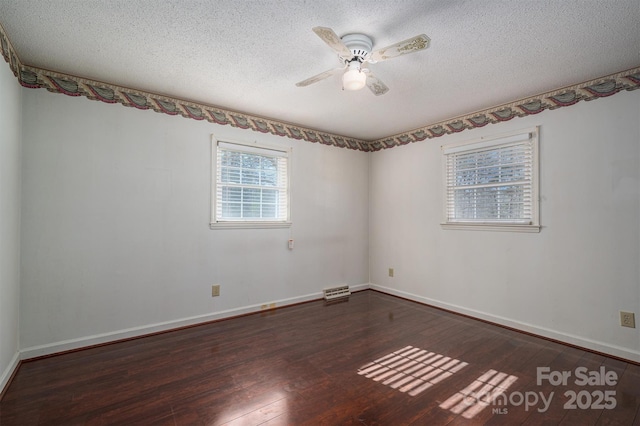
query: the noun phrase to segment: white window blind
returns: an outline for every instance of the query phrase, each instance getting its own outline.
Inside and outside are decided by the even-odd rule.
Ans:
[[[445,224],[509,226],[529,226],[538,227],[537,190],[537,128],[529,131],[495,139],[448,147],[443,147],[445,167]]]
[[[267,225],[285,225],[289,223],[289,151],[227,142],[217,141],[215,145],[216,156],[214,201],[212,226],[222,224],[243,226],[248,224]]]

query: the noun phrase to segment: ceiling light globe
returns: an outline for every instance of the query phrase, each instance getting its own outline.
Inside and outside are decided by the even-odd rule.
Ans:
[[[366,84],[366,74],[359,69],[355,68],[351,68],[342,75],[343,89],[353,91],[362,89]]]

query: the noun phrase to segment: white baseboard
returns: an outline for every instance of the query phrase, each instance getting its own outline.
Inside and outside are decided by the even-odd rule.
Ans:
[[[111,332],[37,346],[22,349],[14,358],[11,363],[0,376],[0,389],[3,389],[21,360],[28,359],[120,340],[137,337],[179,328],[261,311],[261,305],[275,303],[276,307],[281,307],[323,298],[323,292],[316,292],[311,294],[222,311],[170,321],[125,329]],[[590,340],[577,336],[517,321],[507,318],[447,303],[402,291],[374,284],[350,285],[351,292],[371,289],[451,311],[529,333],[636,362],[640,362],[640,352],[602,342]]]
[[[470,309],[460,306],[447,303],[402,291],[374,284],[370,284],[370,288],[387,294],[393,295],[429,305],[451,311],[532,334],[591,350],[632,361],[636,362],[640,362],[640,352],[599,341],[595,341],[578,336],[522,322],[476,310]]]
[[[280,300],[264,302],[259,304],[185,318],[131,328],[105,333],[25,348],[20,351],[20,358],[24,360],[92,346],[151,334],[204,323],[261,311],[263,305],[275,304],[275,307],[281,307],[323,298],[323,292],[319,292]],[[351,292],[368,289],[370,284],[362,284],[358,285],[350,285]]]
[[[0,377],[0,395],[4,391],[6,386],[7,386],[9,381],[17,368],[20,362],[20,352],[16,352],[8,365]]]

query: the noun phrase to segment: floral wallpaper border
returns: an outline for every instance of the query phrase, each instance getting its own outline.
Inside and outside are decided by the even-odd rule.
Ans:
[[[44,88],[51,92],[65,94],[69,96],[81,96],[108,103],[119,103],[125,106],[199,120],[286,137],[298,140],[369,152],[403,145],[484,126],[575,104],[580,101],[610,96],[623,90],[632,90],[640,88],[640,66],[629,70],[513,102],[433,124],[377,140],[366,141],[319,131],[292,124],[207,105],[164,96],[33,67],[22,64],[4,29],[0,25],[0,47],[2,55],[21,85],[28,88]]]

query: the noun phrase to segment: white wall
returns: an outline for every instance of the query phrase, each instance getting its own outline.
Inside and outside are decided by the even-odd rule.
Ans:
[[[0,256],[0,390],[1,392],[18,362],[19,338],[20,257],[20,220],[21,126],[21,87],[7,64],[3,63],[0,66]]]
[[[619,324],[619,310],[631,311],[640,317],[640,89],[495,125],[375,153],[371,156],[370,205],[370,279],[375,288],[608,353],[640,361],[640,329],[622,328]],[[443,230],[439,225],[442,220],[442,190],[441,145],[529,127],[540,124],[541,178],[541,219],[543,227],[539,234],[479,231]],[[394,278],[388,277],[388,267],[395,268]]]
[[[335,148],[91,101],[24,88],[21,136],[19,108],[2,115],[2,129],[13,135],[2,139],[0,202],[14,204],[0,221],[3,227],[0,367],[8,371],[18,345],[17,282],[21,280],[20,349],[28,357],[259,309],[261,304],[276,302],[280,305],[317,297],[323,287],[345,283],[354,286],[372,281],[374,288],[626,358],[640,361],[640,331],[619,327],[619,310],[640,313],[640,91],[628,92],[471,131],[370,154]],[[442,230],[442,180],[440,145],[534,126],[541,125],[541,213],[543,228],[539,234]],[[210,133],[219,138],[293,147],[293,225],[292,229],[210,230]],[[22,277],[15,268],[20,241],[4,238],[4,228],[16,231],[22,219]],[[20,90],[7,68],[0,84]],[[18,208],[20,197],[20,142],[22,138],[22,214]],[[222,284],[222,296],[210,298],[211,284]],[[292,236],[296,241],[294,251],[287,250],[286,241]],[[395,278],[387,277],[388,267],[395,267]]]
[[[346,283],[352,285],[368,284],[368,154],[336,148],[114,105],[24,89],[22,289],[21,345],[26,357],[253,310],[256,305],[277,301],[278,305],[319,297],[323,287]],[[293,225],[292,229],[209,230],[210,213],[211,133],[221,140],[256,141],[278,146],[292,146],[292,203]],[[211,298],[211,284],[221,284],[221,297]],[[287,239],[295,239],[295,249],[287,250]]]

